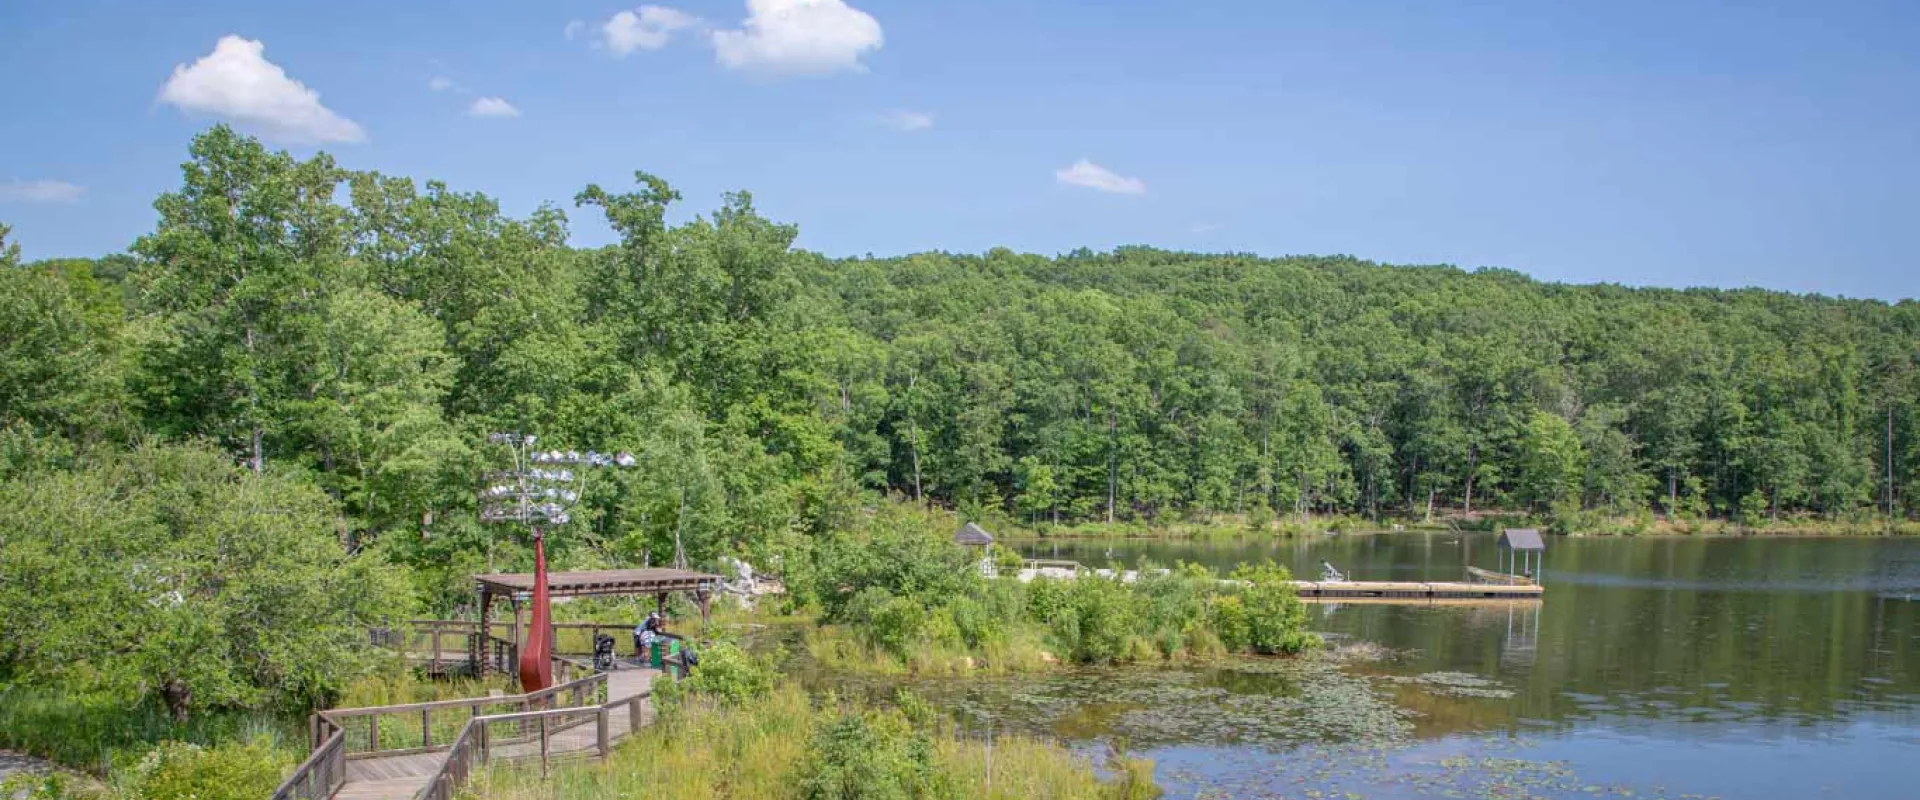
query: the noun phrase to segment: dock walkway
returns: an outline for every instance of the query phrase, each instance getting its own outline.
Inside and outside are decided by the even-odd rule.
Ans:
[[[333,709],[314,716],[314,752],[272,796],[277,800],[450,800],[475,772],[491,762],[600,758],[613,744],[655,720],[650,693],[654,679],[666,673],[625,660],[609,672],[599,673],[529,695],[475,698],[372,708]]]
[[[1495,582],[1393,581],[1310,581],[1296,580],[1291,582],[1301,600],[1326,602],[1427,603],[1450,601],[1479,602],[1484,601],[1539,600],[1544,597],[1544,587],[1531,581]],[[1036,579],[1073,579],[1082,576],[1116,579],[1130,584],[1141,577],[1137,570],[1090,569],[1068,561],[1029,560],[1022,570],[1007,573],[1014,579],[1027,583]]]

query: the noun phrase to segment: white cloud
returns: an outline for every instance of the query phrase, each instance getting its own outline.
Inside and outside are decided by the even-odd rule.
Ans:
[[[584,21],[576,19],[568,22],[564,28],[563,32],[566,39],[570,41],[575,40],[581,34],[585,32],[587,26]]]
[[[449,78],[442,76],[434,76],[428,83],[428,88],[434,91],[458,91],[463,88],[456,82]]]
[[[362,127],[321,105],[319,93],[288,77],[282,68],[263,58],[264,43],[231,35],[221,38],[211,53],[190,65],[178,64],[157,98],[189,113],[216,116],[258,129],[264,138],[294,143],[359,142],[366,138]]]
[[[49,204],[70,204],[78,202],[84,194],[84,188],[68,182],[56,180],[42,180],[26,181],[14,180],[0,185],[0,201]]]
[[[1094,189],[1111,193],[1139,195],[1146,193],[1146,184],[1137,177],[1123,177],[1104,167],[1083,158],[1072,165],[1055,171],[1055,177],[1060,183]]]
[[[935,120],[931,114],[906,110],[895,110],[879,115],[879,124],[904,132],[910,132],[924,130],[932,128]]]
[[[467,112],[469,116],[481,118],[508,118],[520,116],[520,111],[502,98],[494,97],[482,97],[477,99],[472,103]]]
[[[1205,222],[1198,222],[1189,226],[1188,230],[1190,233],[1203,235],[1219,231],[1223,227],[1215,223]]]
[[[700,19],[681,11],[663,6],[643,5],[634,10],[623,10],[613,15],[602,27],[605,46],[616,55],[625,56],[637,49],[656,50],[668,44],[674,32],[696,25]]]
[[[711,36],[719,63],[729,68],[788,74],[822,75],[844,70],[864,71],[860,56],[883,45],[882,27],[871,15],[847,5],[843,0],[747,0],[749,13],[740,30],[715,30]]]

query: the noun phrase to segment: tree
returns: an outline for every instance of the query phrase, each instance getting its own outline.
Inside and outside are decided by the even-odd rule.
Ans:
[[[141,261],[136,273],[143,310],[158,315],[159,331],[143,353],[146,400],[154,424],[170,434],[215,436],[238,447],[256,474],[265,470],[270,438],[281,435],[290,416],[286,401],[298,391],[289,379],[288,363],[305,351],[303,317],[318,314],[344,262],[347,233],[345,211],[333,203],[334,192],[345,176],[324,153],[301,163],[284,152],[271,153],[257,141],[218,125],[193,140],[181,190],[165,194],[154,204],[161,217],[159,228],[134,244]]]
[[[1566,420],[1556,415],[1536,410],[1529,415],[1518,442],[1517,475],[1520,496],[1533,508],[1544,508],[1563,501],[1577,498],[1581,489],[1586,460],[1579,436]]]
[[[235,470],[225,455],[202,445],[148,445],[75,471],[38,472],[0,483],[0,553],[9,567],[0,576],[0,659],[27,673],[81,687],[97,685],[159,700],[179,720],[195,708],[260,707],[277,701],[313,703],[340,689],[368,652],[366,627],[405,612],[394,575],[371,559],[346,555],[336,540],[337,510],[328,497],[292,475]]]
[[[20,267],[17,246],[5,240],[9,228],[0,224],[0,428],[17,422],[58,432],[75,440],[98,440],[124,429],[123,377],[120,362],[120,311],[117,298],[102,292],[93,279],[88,262]]]

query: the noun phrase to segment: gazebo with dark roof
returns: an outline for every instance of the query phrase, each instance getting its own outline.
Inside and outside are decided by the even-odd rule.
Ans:
[[[1503,529],[1499,535],[1498,544],[1502,557],[1502,568],[1510,574],[1522,574],[1536,580],[1546,545],[1539,529],[1525,528],[1521,529]],[[1525,571],[1520,571],[1524,565]]]
[[[975,523],[969,521],[954,535],[954,542],[963,546],[978,547],[988,547],[993,544],[994,540],[993,536]]]
[[[624,569],[548,572],[548,592],[554,598],[605,595],[655,595],[660,610],[665,611],[667,595],[680,592],[691,594],[704,620],[709,615],[711,597],[722,588],[722,578],[716,575],[670,568]],[[493,603],[498,598],[507,599],[513,608],[513,633],[510,640],[517,646],[520,640],[520,600],[532,594],[535,578],[533,573],[498,573],[473,575],[479,591],[480,640],[487,639]],[[486,664],[483,653],[477,652],[472,656],[476,664]]]

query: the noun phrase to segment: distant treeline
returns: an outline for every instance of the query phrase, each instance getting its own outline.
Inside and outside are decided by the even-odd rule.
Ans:
[[[677,537],[695,557],[841,527],[877,492],[1036,521],[1152,521],[1235,512],[1256,520],[1332,513],[1378,517],[1503,508],[1559,518],[1579,513],[1859,520],[1873,513],[1911,515],[1920,492],[1920,306],[1763,292],[1548,285],[1511,271],[1385,266],[1348,258],[1184,254],[1137,247],[1050,257],[1012,253],[833,259],[791,248],[797,230],[761,218],[744,192],[688,224],[669,225],[670,186],[644,173],[631,193],[587,187],[573,205],[607,216],[622,243],[590,251],[568,247],[567,214],[555,206],[511,219],[490,198],[275,153],[223,127],[195,139],[180,188],[158,199],[156,228],[120,255],[19,265],[15,250],[0,284],[0,467],[10,474],[146,439],[209,438],[253,470],[293,470],[337,500],[351,545],[407,533],[406,558],[437,563],[479,560],[488,540],[473,523],[475,475],[494,459],[483,438],[491,430],[535,431],[559,448],[636,451],[644,465],[589,485],[578,541],[623,558],[670,553]]]

